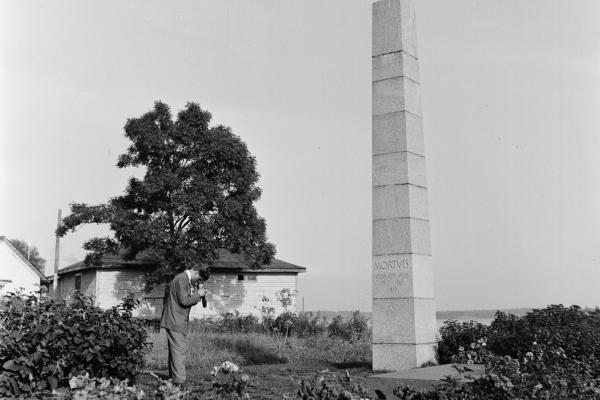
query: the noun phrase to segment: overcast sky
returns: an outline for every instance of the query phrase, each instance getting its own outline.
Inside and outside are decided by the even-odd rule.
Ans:
[[[257,207],[267,221],[269,238],[278,248],[277,258],[308,268],[299,279],[300,297],[304,297],[306,309],[371,309],[371,0],[240,1],[3,1],[0,6],[0,235],[22,239],[37,246],[51,269],[54,262],[54,232],[59,207],[66,215],[70,201],[98,204],[122,192],[134,169],[120,170],[114,164],[128,144],[122,129],[127,118],[141,116],[159,99],[170,105],[175,115],[189,100],[197,102],[214,115],[214,122],[230,126],[257,158],[263,196]],[[416,6],[437,307],[441,310],[542,306],[553,303],[600,305],[600,31],[600,1],[418,0]],[[61,240],[60,266],[66,266],[83,258],[82,242],[104,229],[86,228]]]

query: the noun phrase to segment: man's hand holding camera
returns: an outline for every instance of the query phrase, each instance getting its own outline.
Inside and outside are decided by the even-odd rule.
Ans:
[[[199,293],[202,297],[206,296],[207,291],[206,290],[204,283],[202,280],[197,280],[193,282],[192,281],[192,285],[194,293]]]
[[[192,285],[194,293],[198,293],[200,295],[202,303],[203,308],[207,308],[207,304],[206,297],[207,291],[205,287],[204,282],[201,278],[197,280],[192,282]]]

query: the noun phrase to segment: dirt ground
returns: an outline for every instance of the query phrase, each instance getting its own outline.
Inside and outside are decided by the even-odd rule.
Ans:
[[[348,370],[354,382],[364,384],[368,375],[372,374],[370,367],[365,365],[348,368],[342,368],[338,365],[322,363],[311,363],[294,362],[287,364],[261,365],[242,366],[241,370],[249,375],[251,384],[247,392],[251,399],[279,400],[284,399],[296,399],[301,380],[306,379],[310,380],[314,379],[317,373],[327,370],[341,376]],[[188,384],[187,388],[190,392],[189,399],[200,399],[211,398],[204,395],[212,385],[212,377],[209,371],[204,371],[188,369]],[[144,373],[139,379],[140,385],[146,388],[148,393],[154,391],[158,386],[158,381],[150,375]],[[156,371],[157,375],[164,377],[168,376],[168,371]]]

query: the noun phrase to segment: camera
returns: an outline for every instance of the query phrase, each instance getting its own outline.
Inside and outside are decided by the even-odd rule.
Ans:
[[[196,291],[200,289],[200,285],[203,285],[206,280],[208,280],[210,273],[208,269],[203,269],[199,271],[200,275],[199,279],[192,283]],[[205,308],[207,307],[207,301],[206,296],[201,296],[202,307]]]

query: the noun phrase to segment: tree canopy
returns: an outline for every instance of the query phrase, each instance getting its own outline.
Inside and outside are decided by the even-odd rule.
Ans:
[[[30,246],[26,241],[18,239],[10,239],[10,241],[13,245],[16,248],[41,272],[44,274],[46,260],[40,256],[38,248],[35,246]]]
[[[133,167],[146,167],[143,179],[131,178],[123,194],[110,199],[107,203],[93,206],[81,203],[71,203],[71,214],[64,218],[56,234],[63,236],[83,224],[94,223],[109,223],[112,236],[90,239],[82,246],[87,250],[86,263],[99,264],[103,254],[124,252],[124,258],[131,260],[143,252],[155,257],[159,266],[149,277],[149,286],[169,280],[179,271],[196,262],[212,265],[218,258],[220,248],[244,255],[247,263],[254,268],[269,263],[275,252],[275,247],[267,241],[265,220],[259,216],[253,203],[261,197],[255,159],[249,152],[245,143],[227,127],[220,125],[210,126],[211,114],[195,103],[188,103],[173,121],[169,106],[161,102],[156,102],[153,109],[140,117],[128,119],[124,127],[125,135],[131,142],[127,152],[119,156],[117,164],[118,168]]]

